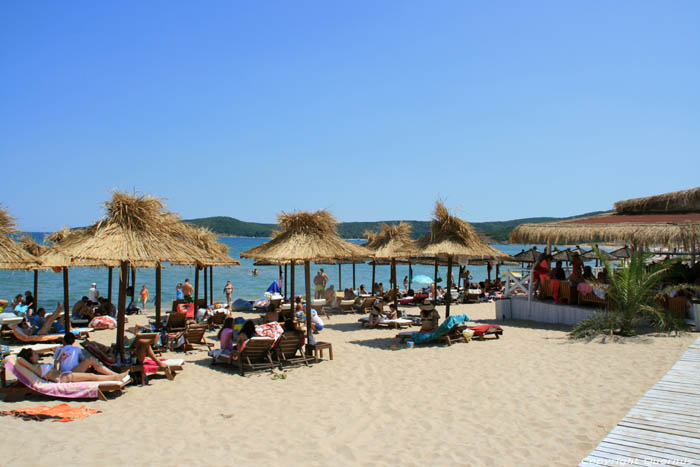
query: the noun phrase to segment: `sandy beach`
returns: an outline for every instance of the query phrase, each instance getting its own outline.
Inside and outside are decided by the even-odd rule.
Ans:
[[[236,465],[553,465],[572,466],[584,458],[631,407],[671,367],[697,334],[674,337],[650,335],[612,343],[597,339],[591,342],[568,340],[565,327],[518,321],[499,322],[505,330],[502,339],[391,351],[388,346],[396,344],[395,330],[360,328],[357,315],[333,315],[318,338],[332,343],[336,360],[288,370],[286,379],[273,380],[269,372],[240,377],[231,367],[211,366],[205,350],[167,355],[186,358],[185,370],[171,382],[163,377],[152,377],[148,387],[129,386],[124,394],[102,401],[72,401],[70,405],[84,405],[104,412],[71,423],[29,422],[9,417],[0,417],[0,430],[8,435],[3,446],[3,465],[42,465],[59,462],[68,465]],[[488,322],[494,318],[494,303],[454,306],[453,314],[467,313],[474,322]],[[58,403],[48,398],[33,397],[23,401],[2,404],[3,410]],[[114,331],[95,331],[93,339],[107,343],[114,340]],[[131,322],[146,322],[144,315],[130,318]]]

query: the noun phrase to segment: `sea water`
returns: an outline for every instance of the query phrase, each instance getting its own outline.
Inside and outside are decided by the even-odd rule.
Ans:
[[[223,289],[229,279],[234,287],[234,297],[249,300],[260,299],[274,280],[284,287],[284,277],[280,283],[279,266],[254,266],[254,260],[240,257],[240,253],[268,241],[268,238],[221,237],[220,241],[229,247],[229,255],[241,262],[241,266],[213,268],[213,301],[226,301]],[[72,267],[69,271],[69,296],[71,305],[87,293],[94,281],[102,296],[108,296],[108,268]],[[38,272],[38,304],[50,312],[54,310],[58,301],[63,301],[63,275],[50,270]],[[195,267],[165,265],[162,270],[162,307],[167,310],[176,293],[176,285],[189,277],[191,284],[195,283]],[[15,295],[33,290],[34,271],[10,271],[0,270],[0,298],[10,301]],[[339,281],[339,265],[321,265],[311,264],[311,281],[319,268],[323,268],[336,290],[353,287],[353,266],[349,264],[340,266],[341,283]],[[155,269],[136,269],[136,296],[145,283],[150,295],[148,308],[152,310],[155,297]],[[355,288],[364,284],[367,290],[371,289],[372,265],[366,264],[355,264]],[[377,265],[375,282],[382,282],[386,290],[390,281],[390,265]],[[295,291],[296,295],[304,293],[304,266],[295,266]],[[467,268],[475,281],[483,281],[487,276],[487,266],[468,265]],[[495,248],[512,255],[532,246],[526,245],[492,244]],[[434,274],[434,265],[412,265],[413,275],[423,274],[432,278]],[[397,264],[397,277],[399,284],[403,288],[403,278],[409,274],[409,265]],[[116,305],[118,295],[119,268],[114,268],[112,298]],[[446,283],[446,266],[441,266],[438,273],[443,287]],[[200,298],[204,295],[203,271],[200,271]],[[35,241],[42,244],[44,234],[32,233]],[[456,262],[452,271],[456,279],[459,266]],[[502,276],[509,266],[502,266],[500,270]],[[490,274],[495,280],[495,266]],[[258,270],[258,276],[251,274],[254,269]],[[354,240],[355,243],[364,243],[364,240]],[[291,278],[291,269],[288,265],[288,273]]]

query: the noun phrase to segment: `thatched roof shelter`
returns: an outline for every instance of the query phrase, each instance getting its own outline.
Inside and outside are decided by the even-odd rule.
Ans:
[[[196,245],[187,234],[188,230],[177,226],[177,217],[165,210],[161,199],[118,192],[114,192],[111,199],[105,203],[106,215],[98,222],[80,231],[73,231],[55,244],[53,248],[71,258],[105,261],[125,261],[138,267],[152,267],[159,263],[186,264],[195,264],[199,258],[209,258],[209,253]]]
[[[217,235],[206,227],[197,227],[182,223],[183,235],[189,238],[195,245],[208,253],[209,257],[198,258],[201,262],[207,266],[234,266],[242,264],[239,261],[229,256],[228,251],[228,246],[218,241]]]
[[[452,276],[451,270],[454,259],[458,257],[463,260],[511,260],[511,256],[492,247],[483,241],[469,223],[449,213],[443,202],[438,200],[434,211],[430,226],[430,233],[416,240],[417,247],[422,251],[422,256],[435,258],[435,260],[448,259],[446,306],[446,316],[449,316],[451,298]],[[435,279],[437,282],[437,262],[435,268]]]
[[[408,258],[422,255],[421,251],[417,248],[415,243],[411,238],[412,227],[409,223],[401,222],[402,223],[391,225],[385,223],[381,223],[379,232],[372,234],[367,234],[368,242],[362,246],[372,250],[374,259],[389,259]]]
[[[281,228],[268,242],[241,253],[241,258],[251,258],[273,262],[286,260],[304,262],[306,297],[306,315],[307,335],[311,336],[311,304],[310,281],[310,262],[323,259],[358,258],[371,258],[371,253],[365,248],[346,241],[339,237],[335,218],[327,210],[320,210],[312,213],[304,211],[293,213],[283,213],[278,216],[278,222]],[[292,296],[294,291],[292,275]],[[307,345],[307,353],[311,350]]]
[[[513,260],[522,263],[532,263],[536,262],[541,252],[537,251],[536,247],[527,250],[523,250],[519,253],[513,256]]]
[[[253,258],[257,260],[278,261],[293,260],[297,262],[327,259],[352,258],[369,258],[373,254],[361,246],[345,241],[338,235],[335,218],[326,210],[322,210],[312,213],[303,211],[295,213],[283,213],[278,216],[278,222],[281,228],[270,241],[241,253],[242,258]]]
[[[11,216],[7,210],[0,205],[0,269],[28,269],[35,265],[37,260],[34,256],[26,251],[16,242],[10,236],[17,233],[15,219]]]
[[[615,212],[595,216],[541,224],[521,224],[511,232],[510,241],[516,243],[570,244],[580,242],[594,243],[603,242],[633,245],[640,248],[660,247],[681,248],[690,252],[700,244],[700,188],[644,198],[639,198],[615,203]]]
[[[471,225],[465,221],[451,214],[442,202],[438,200],[434,211],[434,215],[430,225],[430,233],[422,237],[416,241],[417,246],[421,251],[422,256],[445,258],[452,257],[461,257],[467,260],[513,260],[509,255],[489,245],[482,240]]]

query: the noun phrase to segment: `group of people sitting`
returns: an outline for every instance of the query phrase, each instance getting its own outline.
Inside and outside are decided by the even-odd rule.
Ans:
[[[83,296],[80,300],[75,303],[72,309],[71,315],[72,319],[84,319],[91,320],[96,316],[109,316],[116,319],[117,313],[117,309],[106,297],[98,297],[95,302],[91,301],[89,297]]]
[[[20,294],[16,295],[12,302],[8,302],[7,300],[0,300],[0,313],[12,313],[17,316],[21,317],[31,315],[35,307],[35,300],[31,291],[26,291],[24,295]]]

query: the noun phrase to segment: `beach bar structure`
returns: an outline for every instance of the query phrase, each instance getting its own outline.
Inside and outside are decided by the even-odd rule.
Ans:
[[[647,197],[625,200],[614,203],[614,211],[595,216],[538,224],[521,224],[514,229],[510,236],[511,243],[533,243],[550,245],[586,243],[595,244],[600,242],[629,245],[610,254],[619,259],[629,257],[629,250],[659,248],[686,252],[696,263],[700,237],[700,187],[691,189]],[[574,324],[593,313],[594,309],[534,301],[529,297],[517,297],[497,303],[497,316],[517,318],[552,323]]]

